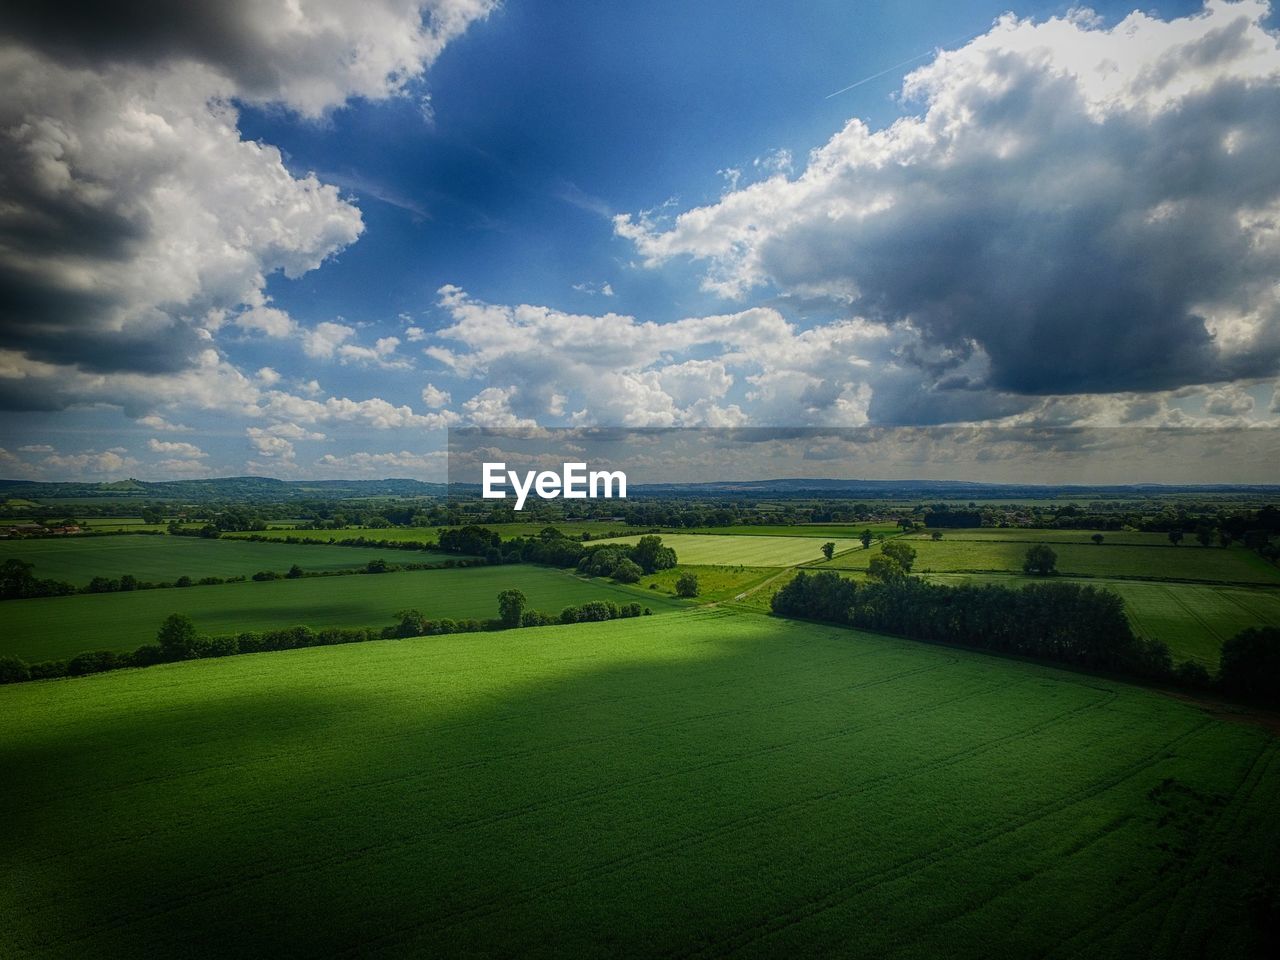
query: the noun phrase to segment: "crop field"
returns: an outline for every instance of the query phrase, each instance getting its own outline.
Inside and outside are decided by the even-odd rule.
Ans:
[[[1259,728],[1216,721],[1195,708],[1138,688],[1033,665],[842,630],[701,608],[681,615],[680,628],[656,632],[646,620],[395,641],[244,656],[0,688],[0,747],[7,783],[0,795],[0,956],[601,956],[627,952],[668,957],[852,955],[879,957],[1247,956],[1258,894],[1276,883],[1280,742]]]
[[[172,581],[184,575],[197,579],[208,576],[231,577],[265,570],[285,573],[294,563],[309,571],[329,571],[363,567],[370,560],[382,558],[390,562],[443,562],[448,554],[322,545],[294,545],[159,535],[141,536],[81,537],[0,541],[0,560],[16,558],[32,563],[36,577],[57,579],[83,586],[96,576],[118,577],[129,573],[145,581]]]
[[[391,624],[397,610],[414,607],[430,618],[491,618],[497,615],[496,594],[512,586],[524,591],[532,608],[556,614],[565,606],[596,599],[638,601],[660,612],[678,603],[662,593],[617,585],[605,580],[586,580],[548,567],[500,566],[317,578],[6,601],[0,604],[0,655],[13,655],[29,662],[70,656],[89,650],[131,651],[154,640],[156,631],[167,614],[180,612],[192,617],[201,633],[212,635],[283,628],[293,626],[382,626]]]
[[[1139,546],[1054,543],[1058,571],[1063,574],[1106,577],[1127,577],[1272,584],[1280,584],[1280,570],[1244,547],[1223,548],[1190,546]],[[917,552],[914,572],[1019,571],[1030,542],[961,541],[944,539],[940,541],[912,540],[910,544]],[[837,557],[826,566],[842,569],[865,569],[878,548]]]
[[[264,536],[273,539],[286,539],[290,537],[315,538],[337,542],[362,538],[401,542],[427,542],[436,540],[442,527],[403,527],[365,528],[353,527],[334,530],[312,530],[281,527],[252,533],[229,533],[230,537]],[[504,540],[520,536],[535,536],[550,525],[566,535],[576,539],[586,532],[596,537],[623,533],[629,529],[625,523],[594,521],[570,522],[546,522],[497,524],[479,524],[500,534]]]
[[[683,533],[740,536],[820,537],[826,540],[857,539],[864,530],[870,529],[875,536],[882,537],[899,533],[900,529],[896,524],[882,523],[803,523],[794,525],[780,524],[747,524],[713,527],[689,528]]]
[[[822,560],[821,539],[808,537],[753,537],[686,534],[662,535],[663,544],[674,548],[680,563],[694,565],[740,565],[762,567],[781,567]],[[859,553],[865,553],[856,538],[835,541],[837,552],[857,548]],[[605,543],[635,543],[640,539],[638,535],[599,541]]]

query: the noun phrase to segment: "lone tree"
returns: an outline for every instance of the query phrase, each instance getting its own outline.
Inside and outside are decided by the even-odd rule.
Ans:
[[[197,637],[195,625],[191,618],[182,614],[171,614],[163,623],[157,634],[157,639],[163,658],[167,660],[178,660],[190,658],[193,653]]]
[[[1092,542],[1096,545],[1101,545],[1104,540],[1104,535],[1101,533],[1094,533],[1091,537]]]
[[[1212,528],[1207,525],[1200,525],[1196,530],[1195,535],[1197,540],[1202,547],[1208,547],[1212,544],[1214,536],[1214,532]]]
[[[651,573],[676,566],[677,558],[674,549],[664,546],[659,535],[642,536],[631,550],[631,559],[643,569],[645,573]]]
[[[881,550],[882,554],[895,560],[903,570],[904,575],[910,573],[917,555],[916,550],[907,544],[899,541],[883,545]]]
[[[833,556],[836,546],[834,542],[827,542],[822,545],[821,549],[824,556],[827,560],[831,560]]]
[[[896,556],[886,553],[881,553],[871,558],[868,567],[868,576],[886,583],[894,583],[907,579],[908,572]]]
[[[1047,544],[1036,544],[1027,549],[1023,564],[1023,571],[1029,574],[1041,576],[1053,575],[1056,571],[1057,554]]]
[[[1183,539],[1184,535],[1183,531],[1180,529],[1171,529],[1167,535],[1169,541],[1174,547],[1178,546]]]
[[[498,605],[499,619],[504,627],[511,628],[520,626],[523,613],[527,604],[527,598],[519,589],[507,589],[498,594]]]
[[[864,548],[869,549],[873,539],[872,532],[868,529],[864,529],[859,538]]]
[[[933,541],[937,542],[943,540],[943,531],[936,529],[932,531],[931,537]]]
[[[691,598],[698,596],[699,592],[699,586],[698,577],[694,574],[685,572],[677,580],[675,586],[676,595],[680,597]]]

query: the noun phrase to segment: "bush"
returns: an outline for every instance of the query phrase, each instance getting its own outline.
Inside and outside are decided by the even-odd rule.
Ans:
[[[129,658],[130,665],[137,667],[150,666],[162,662],[164,658],[163,652],[159,645],[151,644],[137,648]]]
[[[519,589],[508,589],[499,593],[497,598],[498,606],[499,620],[502,626],[508,628],[519,627],[522,623],[522,616],[527,604],[527,598]]]
[[[115,652],[105,650],[79,654],[69,660],[66,666],[66,673],[70,676],[79,676],[112,670],[122,665],[119,658]]]
[[[557,622],[554,616],[534,610],[526,610],[522,613],[521,622],[521,627],[530,627],[551,625]]]
[[[1173,674],[1175,681],[1183,686],[1198,689],[1205,689],[1211,686],[1212,680],[1208,670],[1198,661],[1187,660],[1178,665]]]
[[[1280,704],[1280,627],[1247,628],[1225,642],[1222,649],[1219,672],[1219,682],[1225,691],[1242,697]]]
[[[273,571],[259,571],[252,575],[252,580],[260,582],[273,581],[280,578],[279,574]]]
[[[687,598],[697,597],[699,593],[699,584],[698,577],[694,574],[686,572],[682,574],[677,580],[675,586],[675,591],[677,596]]]
[[[612,573],[613,579],[617,582],[627,584],[639,582],[644,572],[639,565],[630,559],[624,558],[617,564]]]
[[[199,638],[193,646],[193,655],[198,658],[212,658],[236,655],[240,652],[237,636],[220,636],[216,637]]]
[[[18,658],[10,656],[0,657],[0,684],[24,682],[31,678],[30,670],[25,662]]]

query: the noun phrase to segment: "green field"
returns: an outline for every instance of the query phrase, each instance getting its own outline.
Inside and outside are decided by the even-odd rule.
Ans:
[[[171,582],[184,575],[197,579],[208,576],[229,577],[267,570],[285,573],[294,563],[311,572],[361,568],[370,560],[382,558],[391,563],[427,562],[438,563],[449,559],[447,554],[321,545],[293,545],[161,535],[153,536],[70,537],[51,539],[0,541],[0,560],[16,558],[33,563],[35,576],[84,585],[96,575],[117,578],[122,574],[132,574],[142,581]]]
[[[817,537],[829,540],[858,538],[864,530],[869,529],[878,537],[896,534],[901,530],[895,523],[803,523],[799,524],[737,525],[686,529],[683,533],[745,536]]]
[[[701,565],[722,565],[729,564],[762,567],[781,567],[822,560],[821,539],[798,537],[748,537],[727,535],[663,534],[663,544],[674,548],[680,564]],[[835,540],[837,552],[857,548],[859,553],[865,553],[856,539]],[[638,535],[599,541],[605,543],[635,543],[640,539]]]
[[[1199,661],[1212,671],[1217,667],[1222,644],[1241,630],[1262,625],[1280,625],[1280,589],[1260,587],[1242,587],[1211,584],[1144,582],[1140,581],[1061,578],[1066,581],[1090,585],[1117,593],[1124,600],[1129,620],[1136,633],[1165,642],[1171,649],[1175,662],[1190,659]],[[1021,576],[941,574],[928,577],[933,581],[950,585],[966,582],[987,583],[1013,588],[1045,582],[1039,578]]]
[[[654,621],[639,620],[260,654],[0,688],[0,750],[7,784],[0,794],[0,955],[37,957],[492,956],[810,957],[1243,957],[1255,949],[1251,919],[1277,887],[1280,742],[1260,729],[1217,721],[1194,708],[1144,690],[1049,668],[847,631],[704,609]]]
[[[1097,533],[1102,533],[1105,545],[1126,545],[1172,547],[1166,534],[1132,531],[1061,530],[1054,529],[1011,527],[1007,528],[988,528],[948,529],[942,530],[945,542],[968,541],[1012,541],[1055,544],[1062,543],[1076,543],[1092,545],[1091,537]],[[912,542],[931,539],[932,530],[912,532],[906,536]],[[1198,546],[1189,535],[1178,550]]]
[[[281,527],[264,531],[226,534],[231,537],[264,536],[273,539],[286,539],[290,537],[315,538],[340,542],[362,538],[399,542],[427,542],[436,540],[442,527],[395,527],[373,528],[350,527],[337,530],[313,530]],[[505,539],[524,536],[535,536],[551,525],[565,535],[578,540],[585,532],[597,536],[626,532],[628,528],[624,522],[583,521],[569,522],[546,522],[495,524],[478,524],[498,533]]]
[[[1156,546],[1100,545],[1074,543],[1053,543],[1059,573],[1087,576],[1280,584],[1280,569],[1243,547],[1219,548]],[[935,542],[925,539],[912,539],[909,544],[918,552],[913,572],[1019,571],[1029,543],[1039,541],[1007,542],[980,540],[944,540]],[[879,548],[838,556],[828,565],[841,569],[864,570]]]
[[[694,566],[682,564],[674,568],[661,571],[643,577],[638,585],[647,589],[655,586],[658,590],[674,595],[676,582],[684,573],[690,573],[698,577],[699,583],[698,599],[704,601],[715,601],[728,600],[778,574],[777,568],[757,568],[741,566]]]
[[[168,614],[181,611],[192,618],[202,634],[215,635],[295,626],[384,626],[392,623],[396,610],[415,607],[430,618],[495,618],[498,592],[513,586],[524,591],[532,608],[556,614],[565,606],[595,599],[642,602],[660,612],[677,603],[661,592],[620,586],[605,580],[586,580],[560,570],[520,565],[240,583],[213,586],[7,601],[0,604],[0,655],[9,654],[31,662],[65,657],[89,650],[131,651],[153,641],[159,625]]]

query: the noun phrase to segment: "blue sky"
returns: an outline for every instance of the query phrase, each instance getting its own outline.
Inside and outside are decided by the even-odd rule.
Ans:
[[[1232,148],[1190,184],[1157,159],[1238,108],[1228,133],[1264,156],[1278,78],[1274,16],[1254,3],[1164,3],[1119,30],[1133,3],[1099,3],[1088,21],[1060,3],[585,3],[385,0],[364,21],[342,19],[320,41],[281,24],[271,3],[155,22],[125,23],[117,40],[27,7],[0,26],[23,60],[5,128],[26,130],[14,156],[60,158],[67,182],[52,187],[35,159],[1,182],[37,227],[12,228],[0,257],[14,306],[4,317],[0,475],[94,479],[259,473],[287,476],[441,476],[444,426],[453,423],[686,425],[919,423],[1260,424],[1274,419],[1276,252],[1232,253],[1257,224],[1205,240],[1197,224],[1238,222],[1280,197],[1280,179]],[[1044,204],[1053,162],[1074,148],[1108,157],[1115,196],[1150,192],[1145,219],[1105,220],[1115,201],[1083,184]],[[1028,156],[974,155],[962,181],[943,158],[941,120],[966,111],[965,150],[1005,137]],[[846,123],[860,118],[872,135],[904,117],[919,125],[889,143],[890,167],[923,172],[889,179]],[[1123,87],[1091,90],[1088,70],[1067,96],[1053,78],[1112,60]],[[833,221],[880,199],[864,230],[828,232]],[[1201,238],[1181,270],[1158,268],[1184,249],[1170,220]],[[808,154],[823,147],[854,152],[824,178]],[[957,106],[992,87],[978,72],[1007,85],[1003,101]],[[1233,82],[1253,99],[1231,109],[1212,99]],[[904,98],[903,78],[920,67],[934,71],[925,86]],[[97,99],[76,107],[68,94],[91,82]],[[1154,63],[1167,73],[1159,94],[1145,93]],[[1191,269],[1211,302],[1178,285]],[[1083,291],[1078,318],[1062,305],[1064,292]],[[1040,32],[994,26],[1008,12]],[[962,52],[956,61],[934,64],[938,48]],[[14,252],[23,243],[38,251],[35,266]],[[1215,184],[1250,183],[1248,196]]]

